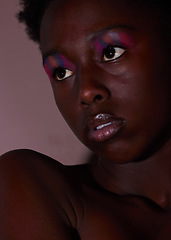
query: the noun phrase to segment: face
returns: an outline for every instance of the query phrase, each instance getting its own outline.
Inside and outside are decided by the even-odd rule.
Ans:
[[[157,14],[147,10],[142,12],[138,9],[132,8],[122,0],[93,0],[67,0],[63,1],[52,1],[48,7],[43,17],[41,25],[41,40],[40,45],[44,61],[44,67],[49,77],[54,93],[55,98],[57,105],[63,116],[75,134],[85,145],[104,159],[108,161],[119,163],[124,163],[138,160],[151,153],[155,153],[170,137],[170,78],[169,55],[166,45],[160,36],[158,27],[155,21],[158,21]]]

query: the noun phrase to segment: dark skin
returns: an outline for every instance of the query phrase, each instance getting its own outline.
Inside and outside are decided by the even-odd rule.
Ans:
[[[64,166],[48,157],[32,151],[27,150],[11,152],[1,157],[0,176],[0,210],[1,214],[0,223],[0,235],[3,240],[19,239],[51,239],[70,240],[68,239],[94,240],[153,239],[157,240],[170,239],[171,231],[171,164],[170,160],[171,152],[170,127],[171,120],[170,107],[171,71],[169,65],[170,55],[165,39],[161,37],[158,22],[159,17],[158,12],[147,10],[130,9],[124,1],[116,1],[66,0],[62,2],[53,1],[46,10],[41,23],[41,39],[40,46],[44,59],[53,54],[62,54],[72,65],[68,72],[64,71],[63,80],[59,79],[59,72],[55,72],[54,77],[51,82],[57,105],[65,119],[78,138],[98,156],[91,163],[78,166]],[[115,55],[108,47],[102,51],[100,57],[94,44],[94,39],[108,38],[110,34],[117,34],[125,33],[127,44],[114,45]],[[99,125],[101,130],[96,130]],[[100,113],[102,117],[98,119]]]

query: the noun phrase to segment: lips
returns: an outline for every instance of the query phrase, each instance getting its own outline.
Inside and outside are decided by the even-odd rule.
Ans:
[[[122,118],[118,118],[111,116],[113,115],[105,114],[97,114],[97,115],[89,117],[87,122],[87,126],[88,134],[89,139],[98,142],[102,142],[114,137],[121,129],[124,125],[124,121]]]

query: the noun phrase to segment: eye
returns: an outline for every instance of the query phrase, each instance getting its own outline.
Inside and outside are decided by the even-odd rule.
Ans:
[[[114,60],[120,57],[125,51],[126,50],[120,47],[108,46],[108,47],[104,49],[103,54],[103,58],[101,59],[105,62]]]
[[[58,81],[61,81],[66,79],[73,75],[73,72],[70,70],[66,68],[58,67],[60,68],[55,69],[55,70],[53,74],[53,78]]]

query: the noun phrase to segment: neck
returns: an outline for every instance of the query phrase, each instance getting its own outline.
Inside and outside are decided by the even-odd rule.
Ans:
[[[92,163],[92,172],[95,179],[102,187],[111,192],[121,195],[132,195],[145,197],[151,200],[161,207],[165,209],[171,207],[171,144],[167,144],[167,146],[163,147],[160,151],[149,158],[145,160],[137,162],[133,162],[124,164],[115,164],[100,158],[96,160]]]

